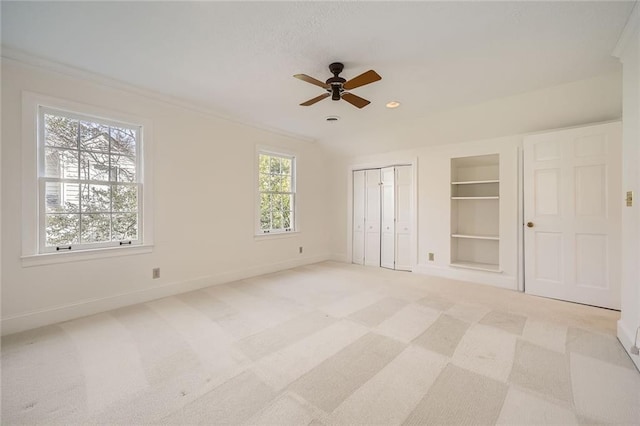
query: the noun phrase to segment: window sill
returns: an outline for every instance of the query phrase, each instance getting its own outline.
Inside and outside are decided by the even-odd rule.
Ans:
[[[299,235],[301,231],[290,231],[288,232],[283,232],[263,234],[258,234],[254,235],[254,241],[260,241],[271,240],[295,237]]]
[[[96,249],[80,250],[75,252],[55,253],[51,253],[21,256],[22,267],[29,267],[71,262],[91,260],[105,258],[143,254],[150,253],[153,251],[153,245],[138,245],[126,247],[112,247]]]

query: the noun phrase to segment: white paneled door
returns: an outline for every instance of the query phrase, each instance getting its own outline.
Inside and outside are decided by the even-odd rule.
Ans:
[[[370,170],[365,170],[365,251],[364,256],[365,265],[372,266],[380,266],[380,254],[381,246],[380,242],[381,234],[381,211],[380,182],[381,176],[380,169],[372,169]]]
[[[382,197],[381,199],[382,203],[381,207],[382,213],[381,246],[381,266],[390,269],[394,269],[395,265],[395,178],[395,167],[381,168]]]
[[[352,261],[357,264],[364,265],[365,237],[365,171],[353,171],[353,242],[352,240],[353,250]]]
[[[524,224],[525,292],[530,294],[614,309],[620,309],[619,273],[620,265],[621,173],[621,123],[608,123],[529,136],[524,139]]]

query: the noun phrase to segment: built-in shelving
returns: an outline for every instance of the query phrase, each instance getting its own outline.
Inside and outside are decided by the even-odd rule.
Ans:
[[[450,197],[454,200],[486,200],[499,199],[499,197],[497,196],[452,196],[454,197]]]
[[[454,238],[462,238],[473,239],[490,240],[494,240],[498,241],[499,240],[499,236],[492,236],[478,235],[458,234],[452,234],[451,237]]]
[[[464,185],[479,184],[498,183],[499,183],[499,180],[479,180],[477,181],[463,181],[451,182],[452,185]]]
[[[499,169],[499,154],[457,158],[451,158],[451,266],[489,272],[500,272],[499,251],[499,206],[500,192]]]

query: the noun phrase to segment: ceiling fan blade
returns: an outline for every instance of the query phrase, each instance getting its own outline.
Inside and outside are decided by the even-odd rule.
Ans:
[[[303,74],[295,74],[294,77],[306,82],[310,83],[323,88],[325,89],[329,89],[330,87],[329,85],[321,81],[307,75]]]
[[[378,81],[383,78],[373,70],[370,70],[348,81],[343,84],[343,88],[346,90],[350,90],[358,87]]]
[[[362,108],[366,106],[371,102],[367,100],[357,96],[350,93],[343,93],[342,95],[342,99],[357,107],[358,108]]]
[[[330,96],[330,93],[325,93],[321,95],[309,100],[305,102],[300,104],[300,106],[309,106],[314,104],[317,102]]]

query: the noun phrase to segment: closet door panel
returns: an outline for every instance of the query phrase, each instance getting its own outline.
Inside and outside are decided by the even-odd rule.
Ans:
[[[364,257],[365,265],[372,266],[380,266],[380,253],[381,245],[380,241],[381,221],[381,211],[380,180],[381,178],[380,169],[365,170],[365,185],[366,189],[365,210],[365,253]]]
[[[365,246],[365,171],[353,171],[353,226],[352,257],[352,262],[360,265],[364,264]]]
[[[381,233],[381,266],[387,268],[394,269],[395,265],[395,182],[395,167],[390,167],[381,169],[382,191],[381,205],[382,217],[381,222],[382,226]]]
[[[395,225],[395,269],[400,270],[411,270],[411,202],[412,166],[401,166],[395,168],[395,206],[396,212],[395,216],[396,220]]]

